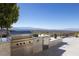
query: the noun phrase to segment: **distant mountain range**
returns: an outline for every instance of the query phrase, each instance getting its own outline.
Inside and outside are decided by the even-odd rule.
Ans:
[[[79,28],[65,28],[67,29],[62,29],[64,30],[75,31],[79,31]]]
[[[20,31],[21,30],[26,30],[24,31],[28,30],[33,31],[31,30],[36,31],[79,31],[79,29],[77,28],[73,28],[61,29],[46,29],[38,28],[26,27],[13,27],[12,30],[16,30]]]
[[[79,29],[72,28],[64,29],[58,30],[60,29],[44,29],[38,28],[26,27],[14,27],[10,29],[10,33],[15,35],[16,34],[27,34],[25,33],[29,34],[33,32],[31,31],[36,31],[39,32],[37,31],[42,32],[79,32]],[[6,31],[4,30],[3,30],[4,32]]]
[[[12,30],[44,30],[39,28],[38,28],[26,27],[13,27]]]
[[[14,27],[9,30],[14,31],[47,31],[51,32],[49,31],[58,32],[64,32],[62,31],[67,32],[79,31],[79,29],[75,28],[71,28],[63,29],[46,29],[38,28],[26,27]]]

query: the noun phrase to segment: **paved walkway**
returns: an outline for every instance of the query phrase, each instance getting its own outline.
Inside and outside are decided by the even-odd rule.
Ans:
[[[67,42],[67,45],[64,45],[59,48],[60,49],[62,49],[66,51],[61,55],[64,56],[79,56],[79,38],[71,37],[70,37],[68,38],[63,39],[63,42]]]
[[[64,38],[62,43],[48,49],[44,51],[39,53],[40,54],[36,54],[36,55],[41,56],[79,56],[79,50],[78,52],[79,48],[79,38],[71,37],[67,37],[69,38]]]

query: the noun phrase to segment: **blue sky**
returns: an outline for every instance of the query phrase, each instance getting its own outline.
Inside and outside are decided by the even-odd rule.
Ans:
[[[38,28],[53,29],[58,29],[73,28],[79,28],[79,4],[54,4],[56,3],[52,4],[54,3],[48,4],[43,3],[45,4],[37,3],[38,4],[29,3],[31,4],[27,3],[21,3],[17,5],[20,7],[20,14],[19,12],[20,16],[19,17],[18,22],[12,25],[14,27],[31,27]]]

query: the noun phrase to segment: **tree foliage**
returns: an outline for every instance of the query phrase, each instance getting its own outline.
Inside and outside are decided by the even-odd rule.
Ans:
[[[16,3],[1,3],[0,6],[0,26],[5,27],[3,28],[10,27],[13,23],[17,22],[19,14],[19,8]]]
[[[19,8],[16,3],[0,3],[0,25],[1,29],[4,28],[6,28],[7,29],[7,33],[8,32],[8,28],[10,28],[12,24],[17,22],[19,15]]]

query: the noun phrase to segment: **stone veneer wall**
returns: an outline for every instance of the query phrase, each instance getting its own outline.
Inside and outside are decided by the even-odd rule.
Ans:
[[[49,36],[45,36],[44,38],[43,36],[43,45],[49,45],[50,37]]]
[[[27,38],[28,39],[19,39],[19,41],[17,40],[13,40],[11,44],[11,55],[14,56],[25,56],[32,55],[32,40]]]
[[[11,44],[7,42],[6,44],[6,42],[2,42],[1,44],[0,42],[0,56],[10,56],[11,54]]]
[[[33,54],[43,51],[42,42],[43,38],[41,37],[33,37]]]

